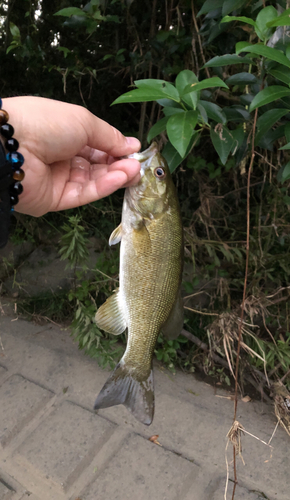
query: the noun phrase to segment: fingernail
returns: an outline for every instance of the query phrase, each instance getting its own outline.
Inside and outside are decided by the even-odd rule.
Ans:
[[[126,141],[130,148],[135,151],[139,151],[141,147],[141,143],[140,142],[137,138],[133,137],[126,137]]]

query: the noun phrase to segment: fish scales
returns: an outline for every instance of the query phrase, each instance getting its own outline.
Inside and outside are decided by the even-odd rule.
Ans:
[[[179,287],[179,271],[176,267],[176,259],[180,259],[181,237],[179,232],[169,245],[161,238],[158,220],[151,224],[148,230],[150,236],[151,248],[140,260],[136,259],[133,245],[124,246],[124,270],[121,266],[120,280],[124,279],[125,299],[129,303],[130,317],[128,327],[130,337],[128,341],[127,354],[136,363],[147,360],[150,364],[155,344],[162,325],[166,319],[166,314],[176,297]],[[130,297],[131,282],[136,282],[139,280],[138,286]],[[159,263],[167,258],[167,268],[162,268]],[[169,216],[166,222],[171,225],[172,221]],[[152,263],[148,271],[148,261]],[[166,223],[162,229],[167,230]],[[153,316],[155,321],[150,321]]]
[[[154,401],[152,360],[155,344],[161,330],[171,338],[178,337],[183,323],[183,306],[180,294],[180,288],[183,258],[183,235],[178,200],[168,167],[154,144],[141,154],[131,155],[140,160],[142,177],[138,185],[126,189],[123,206],[121,224],[110,236],[110,245],[121,241],[120,258],[120,289],[100,307],[96,315],[96,321],[100,328],[117,335],[128,327],[128,339],[125,353],[101,391],[95,403],[95,409],[121,404],[125,405],[137,419],[148,425],[152,422],[154,411]]]

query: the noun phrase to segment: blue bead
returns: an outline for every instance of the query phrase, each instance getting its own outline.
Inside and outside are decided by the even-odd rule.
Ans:
[[[2,109],[2,99],[0,97],[0,109]]]
[[[11,152],[6,155],[6,159],[12,164],[13,168],[18,168],[22,166],[24,162],[24,158],[22,154],[18,152]]]
[[[11,210],[9,211],[14,212],[14,207],[11,207]]]

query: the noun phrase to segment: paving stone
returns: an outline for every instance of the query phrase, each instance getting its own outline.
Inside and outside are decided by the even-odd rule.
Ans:
[[[153,425],[160,437],[160,441],[164,446],[200,463],[210,463],[212,468],[226,471],[225,456],[225,450],[227,442],[227,434],[232,424],[232,411],[229,411],[228,405],[219,398],[212,398],[212,409],[206,408],[197,399],[193,399],[192,403],[180,401],[178,397],[174,398],[165,394],[161,394],[156,405],[156,418]],[[273,450],[247,434],[242,435],[243,455],[245,467],[239,459],[237,466],[239,479],[251,490],[263,491],[266,496],[270,498],[289,499],[288,483],[284,479],[288,475],[290,464],[289,446],[288,437],[282,434],[279,428],[272,442]],[[275,417],[266,421],[259,414],[250,413],[251,408],[245,405],[241,410],[247,411],[241,421],[248,431],[267,442],[270,438],[275,425]],[[229,463],[232,458],[232,452],[229,448],[228,453]],[[182,417],[180,411],[180,404],[182,404]],[[191,430],[184,433],[184,429]]]
[[[102,418],[70,402],[64,402],[39,425],[27,438],[20,446],[17,451],[23,462],[23,459],[33,467],[36,473],[50,480],[64,492],[69,487],[79,475],[89,464],[115,430],[116,426]]]
[[[182,498],[184,494],[196,480],[199,471],[199,467],[177,455],[155,444],[154,444],[135,434],[131,434],[129,438],[107,466],[85,492],[80,495],[81,500],[94,500],[104,498],[108,500],[130,500],[134,499],[143,500],[150,500],[154,499],[163,500],[176,500]],[[192,500],[200,500],[200,498],[194,496],[194,490]]]
[[[27,491],[20,499],[21,500],[40,500],[40,499],[31,493],[32,492]]]
[[[247,488],[237,485],[235,492],[235,500],[265,500],[266,496],[262,493],[250,491]],[[225,479],[222,479],[217,490],[214,493],[210,500],[224,500],[226,482]],[[233,487],[234,485],[233,481],[229,481],[227,491],[227,498],[232,498]]]
[[[227,415],[220,411],[213,413],[210,412],[200,404],[195,403],[195,400],[191,403],[182,400],[182,414],[180,414],[180,406],[178,398],[174,398],[165,394],[160,394],[156,406],[156,419],[158,427],[158,431],[162,444],[168,448],[172,449],[191,459],[205,462],[208,458],[208,448],[211,450],[210,456],[212,465],[214,466],[224,459],[224,452],[227,440],[226,435],[232,424],[232,414]],[[188,428],[188,432],[183,431]]]
[[[0,379],[1,381],[1,377],[5,374],[6,374],[7,371],[6,368],[0,365]]]
[[[13,496],[14,492],[14,490],[7,485],[0,479],[0,500],[11,500]]]
[[[26,425],[47,402],[54,394],[36,384],[31,382],[19,375],[13,375],[3,383],[0,389],[0,399],[1,403],[0,408],[0,444],[2,447],[6,446],[15,435],[17,433]]]

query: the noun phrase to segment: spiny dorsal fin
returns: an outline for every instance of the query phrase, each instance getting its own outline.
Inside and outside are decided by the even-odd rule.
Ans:
[[[96,323],[99,328],[109,333],[116,335],[123,333],[126,328],[126,321],[123,314],[120,303],[120,294],[119,289],[116,289],[112,296],[108,298],[105,302],[97,311],[95,318]]]

